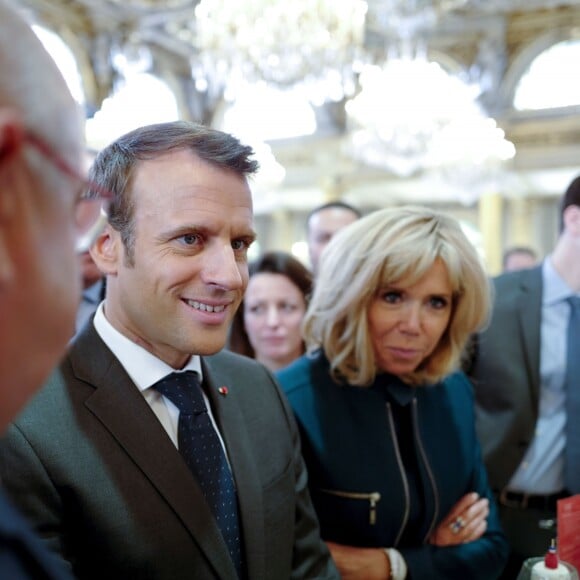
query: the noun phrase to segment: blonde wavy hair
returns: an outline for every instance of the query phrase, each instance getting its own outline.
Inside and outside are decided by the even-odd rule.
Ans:
[[[303,324],[305,339],[309,353],[322,348],[330,363],[332,376],[337,380],[360,386],[372,384],[378,371],[368,326],[368,310],[372,300],[378,291],[408,276],[411,284],[421,279],[438,259],[446,265],[453,293],[452,311],[449,323],[438,345],[414,372],[401,377],[409,385],[433,384],[459,368],[461,358],[470,335],[484,327],[488,321],[491,305],[491,286],[479,256],[455,219],[440,212],[419,207],[407,206],[375,211],[340,231],[330,242],[323,254],[314,290]]]

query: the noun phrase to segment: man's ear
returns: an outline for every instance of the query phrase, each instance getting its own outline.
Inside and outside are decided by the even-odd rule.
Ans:
[[[107,276],[111,275],[113,276],[117,274],[119,264],[123,257],[123,246],[120,234],[108,224],[104,230],[91,247],[90,250],[91,257],[100,270]]]
[[[563,220],[565,225],[565,229],[569,232],[575,237],[580,237],[580,206],[576,205],[569,205],[564,211],[563,216]]]

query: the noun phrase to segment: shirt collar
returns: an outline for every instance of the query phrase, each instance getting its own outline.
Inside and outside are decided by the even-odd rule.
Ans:
[[[543,290],[542,299],[543,305],[551,305],[565,300],[569,297],[575,295],[573,291],[555,269],[550,256],[544,260],[542,268]]]
[[[400,406],[406,406],[411,403],[411,402],[415,396],[415,387],[412,386],[405,383],[398,377],[389,373],[382,373],[377,375],[375,382],[375,387],[385,391],[390,398]]]
[[[203,381],[201,363],[199,355],[192,355],[188,362],[183,369],[176,370],[116,330],[107,319],[104,312],[104,302],[102,302],[97,309],[94,319],[94,327],[101,338],[117,358],[139,390],[143,391],[150,387],[169,374],[175,372],[195,371]]]

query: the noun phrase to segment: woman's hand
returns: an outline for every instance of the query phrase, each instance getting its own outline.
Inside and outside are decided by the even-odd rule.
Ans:
[[[429,540],[430,543],[439,547],[451,546],[470,542],[481,538],[487,528],[487,518],[489,514],[489,502],[487,498],[480,498],[477,493],[469,493],[462,497],[453,507],[448,514],[432,534]]]
[[[362,548],[343,545],[327,541],[327,545],[343,580],[384,580],[390,577],[390,562],[386,553],[381,548]]]

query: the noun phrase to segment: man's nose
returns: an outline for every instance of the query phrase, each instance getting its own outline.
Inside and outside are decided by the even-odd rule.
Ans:
[[[243,287],[243,278],[241,270],[241,263],[239,262],[233,249],[230,245],[216,245],[207,256],[207,262],[204,268],[204,282],[210,284],[218,286],[228,290],[238,289]]]

